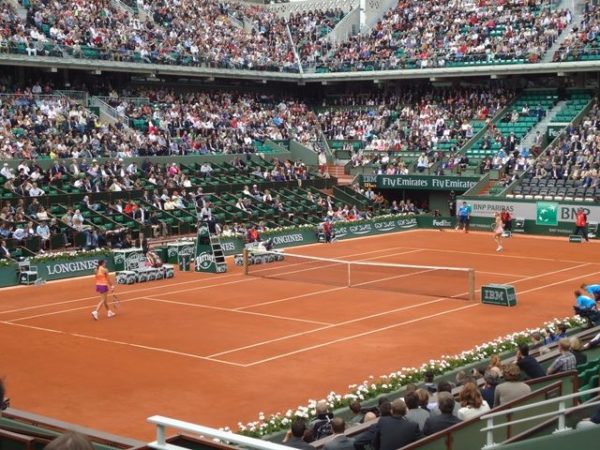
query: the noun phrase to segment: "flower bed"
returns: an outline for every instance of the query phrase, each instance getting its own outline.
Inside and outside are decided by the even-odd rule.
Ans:
[[[376,378],[372,376],[368,379],[359,384],[350,385],[348,393],[342,394],[331,392],[325,397],[331,410],[346,408],[352,400],[364,401],[374,399],[382,394],[390,394],[399,390],[408,384],[422,382],[425,372],[431,371],[438,376],[468,365],[486,360],[492,355],[515,351],[521,343],[530,343],[533,334],[541,332],[547,328],[556,330],[557,325],[564,323],[570,328],[579,328],[586,325],[586,320],[578,316],[561,319],[555,319],[546,323],[541,327],[510,334],[456,355],[444,355],[438,360],[431,360],[418,368],[402,368],[396,372]],[[246,424],[238,423],[238,433],[249,436],[263,438],[271,434],[286,431],[295,418],[311,419],[315,414],[316,400],[309,400],[306,406],[299,406],[295,411],[290,409],[284,414],[278,413],[267,416],[261,411],[257,420]]]

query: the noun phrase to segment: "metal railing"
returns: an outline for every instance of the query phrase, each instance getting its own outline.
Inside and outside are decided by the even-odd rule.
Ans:
[[[137,11],[137,7],[133,7],[127,4],[120,0],[111,0],[111,3],[118,8],[119,8],[126,11],[131,15],[135,15]]]
[[[482,448],[487,449],[494,448],[501,445],[494,442],[494,430],[510,426],[515,424],[527,422],[543,418],[557,417],[558,421],[558,426],[554,433],[557,433],[572,430],[566,424],[566,414],[579,410],[588,408],[591,406],[600,405],[600,400],[590,402],[567,408],[566,401],[579,398],[584,395],[600,393],[600,387],[591,389],[535,403],[493,413],[481,416],[480,419],[487,422],[487,426],[480,430],[486,433],[486,445]],[[557,411],[539,414],[516,420],[511,420],[498,424],[494,424],[495,417],[505,417],[513,413],[524,411],[546,405],[550,405],[558,403],[558,407]]]
[[[358,7],[348,12],[334,27],[334,29],[324,38],[335,45],[348,39],[348,37],[354,35],[359,31],[360,21],[360,11]]]
[[[114,100],[120,102],[124,102],[135,105],[135,106],[146,105],[150,104],[150,99],[147,97],[122,97],[112,98],[108,96],[95,96],[95,98],[99,99],[104,102],[108,104]]]
[[[88,99],[88,92],[84,91],[70,90],[55,90],[54,93],[68,98],[77,102],[84,105],[87,105]]]
[[[179,431],[200,435],[206,438],[218,439],[219,441],[238,444],[250,449],[269,450],[289,450],[290,447],[283,445],[274,443],[229,432],[166,417],[155,415],[147,419],[148,422],[156,425],[156,440],[148,444],[149,447],[159,450],[189,450],[186,448],[167,443],[165,431],[166,428],[173,428]]]
[[[274,3],[265,5],[265,8],[278,15],[278,16],[287,18],[292,14],[300,12],[336,9],[341,9],[345,11],[349,11],[354,8],[358,7],[359,0],[305,0],[300,2],[282,3]]]
[[[120,114],[116,109],[98,97],[92,97],[89,102],[90,106],[98,107],[101,112],[112,118],[116,121],[123,117],[127,117],[123,114]]]

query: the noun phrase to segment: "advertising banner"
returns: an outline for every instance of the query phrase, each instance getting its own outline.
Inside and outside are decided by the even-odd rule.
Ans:
[[[476,217],[493,219],[495,213],[500,211],[505,206],[508,210],[513,218],[520,218],[535,221],[537,225],[555,226],[560,222],[570,222],[574,223],[577,210],[581,207],[588,215],[588,222],[600,222],[600,205],[592,203],[586,203],[576,204],[570,203],[523,201],[508,199],[499,200],[492,198],[489,199],[484,198],[480,199],[465,199],[468,204],[472,206],[472,216]],[[463,199],[459,198],[457,202],[457,210],[462,205]]]
[[[377,189],[396,189],[419,190],[437,190],[448,191],[452,190],[462,192],[466,191],[479,182],[480,177],[457,177],[427,176],[405,175],[378,175],[376,178]]]
[[[35,259],[31,259],[31,265],[37,267],[38,271],[38,278],[48,281],[59,279],[83,276],[89,275],[93,275],[99,260],[102,259],[106,260],[109,271],[114,271],[115,265],[112,257],[104,255],[99,256],[81,257],[74,257],[69,259],[59,260],[36,261]]]
[[[400,216],[397,218],[389,218],[382,220],[375,220],[361,223],[343,222],[334,223],[335,234],[337,239],[345,239],[368,235],[395,232],[415,228],[418,226],[417,218],[413,216],[407,217]]]

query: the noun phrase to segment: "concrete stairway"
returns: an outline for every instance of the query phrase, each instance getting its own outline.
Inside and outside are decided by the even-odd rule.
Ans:
[[[552,62],[554,54],[560,47],[566,38],[570,36],[573,29],[580,26],[583,15],[584,0],[562,0],[558,6],[558,9],[570,9],[572,16],[572,22],[566,27],[558,38],[546,53],[542,59],[542,62],[547,63]]]
[[[328,165],[328,171],[331,176],[337,178],[339,185],[347,185],[351,184],[354,177],[351,175],[346,175],[344,172],[344,166],[340,165]]]
[[[559,101],[546,115],[523,139],[520,144],[520,148],[531,148],[534,142],[537,131],[539,131],[543,136],[546,131],[548,124],[551,123],[554,118],[558,112],[566,103],[566,101]]]

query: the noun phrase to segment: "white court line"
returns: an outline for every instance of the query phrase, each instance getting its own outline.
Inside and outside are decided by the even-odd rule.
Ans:
[[[579,263],[582,261],[569,260],[565,260],[550,258],[546,258],[530,256],[523,255],[523,256],[514,255],[510,255],[505,253],[501,253],[493,252],[495,253],[473,252],[456,250],[433,248],[419,248],[419,249],[427,251],[449,253],[477,255],[492,257],[522,259],[538,261],[548,261],[562,263],[567,263],[571,264],[575,263]],[[600,263],[596,262],[589,262],[586,264],[600,264]],[[417,249],[417,247],[404,247],[407,248],[412,248]]]
[[[221,354],[203,356],[171,350],[112,340],[79,334],[67,333],[62,331],[44,328],[35,326],[3,321],[3,324],[57,333],[66,334],[78,337],[122,345],[154,351],[173,354],[192,358],[220,363],[238,367],[249,367],[268,361],[257,361],[248,364],[244,364],[221,360],[213,357]],[[593,272],[549,285],[551,286],[573,280],[594,275],[600,272]],[[429,302],[416,304],[408,307],[398,309],[409,309],[432,303],[443,301],[446,298],[442,298]],[[552,275],[553,272],[543,274],[525,278],[512,282],[514,283],[544,276]],[[560,272],[581,267],[590,264],[583,264],[566,269],[562,269],[553,273]],[[458,308],[457,310],[481,305],[480,303]],[[454,311],[453,309],[430,317],[440,316]],[[273,342],[289,338],[294,336],[287,336],[282,338],[278,338],[269,342]],[[410,323],[428,318],[428,317],[407,321]],[[267,359],[271,360],[287,356],[287,354],[282,356],[277,356]],[[358,318],[348,322],[356,322],[367,318]],[[382,330],[369,330],[369,334],[375,333]],[[543,287],[522,292],[521,294],[534,290],[543,289]],[[122,303],[135,300],[134,298],[127,300],[123,300]],[[380,313],[373,316],[380,316],[388,313]],[[329,345],[328,343],[318,344],[321,346]],[[299,335],[310,333],[310,332],[299,333]],[[348,340],[354,337],[341,338]],[[295,352],[305,351],[306,350],[300,349]],[[223,353],[230,353],[234,350],[231,350]],[[79,310],[84,308],[75,308]],[[241,348],[234,351],[241,350]]]
[[[347,286],[339,287],[311,292],[294,296],[288,297],[281,299],[270,301],[260,303],[241,307],[234,308],[233,311],[242,311],[246,309],[277,303],[293,300],[301,298],[308,297],[312,296],[316,294],[323,294],[337,291],[347,289]]]
[[[315,321],[312,320],[295,318],[256,312],[246,311],[242,311],[221,307],[177,301],[166,300],[154,297],[144,297],[143,300],[147,300],[157,302],[187,306],[221,311],[232,313],[245,314],[271,318],[283,320],[300,322],[319,325],[331,325],[330,323]]]
[[[260,342],[242,347],[229,350],[209,355],[207,357],[213,357],[236,352],[280,341],[321,331],[332,328],[350,324],[373,318],[379,317],[393,313],[416,308],[427,305],[441,302],[447,299],[445,298],[439,298],[434,300],[426,302],[420,302],[415,304],[394,309],[361,317],[338,323],[294,334]]]
[[[340,290],[360,287],[360,286],[402,278],[424,273],[435,271],[435,269],[428,269],[417,272],[413,272],[409,274],[405,274],[399,275],[373,280],[336,288],[327,291],[331,292],[336,290]],[[287,301],[301,297],[306,297],[314,295],[319,293],[319,290],[311,293],[305,294],[301,296],[289,297],[282,299],[256,304],[238,308],[235,310],[244,310],[260,306],[268,305]],[[401,294],[412,295],[424,295],[412,293],[407,291],[408,292],[400,292]],[[450,298],[454,296],[444,297],[445,298]],[[393,291],[386,291],[389,292],[395,292]]]
[[[482,306],[482,303],[477,303],[430,315],[391,325],[374,330],[367,331],[354,335],[336,339],[323,343],[299,349],[289,352],[246,364],[244,367],[250,367],[267,362],[304,352],[341,342],[388,330],[399,326],[411,324],[435,317],[447,314],[452,312],[474,307]],[[558,282],[520,292],[518,292],[518,295],[523,295],[527,293],[535,291],[578,279],[598,274],[600,271],[596,271],[588,274],[582,275]],[[512,282],[514,283],[519,281],[519,280]]]
[[[480,304],[472,304],[429,315],[383,327],[376,330],[372,330],[356,334],[351,336],[335,339],[322,344],[318,344],[267,358],[247,364],[243,367],[250,367],[297,354],[308,351],[353,339],[369,335],[374,333],[389,330],[401,326],[419,322],[458,311],[480,306]]]
[[[196,283],[207,281],[214,281],[214,278],[207,278],[209,277],[193,280],[169,284],[157,285],[152,287],[137,289],[126,292],[121,292],[120,295],[124,296],[130,294],[137,294],[141,292],[154,291],[174,286]],[[4,314],[48,307],[79,302],[98,298],[98,295],[70,300],[40,305],[36,305],[10,310],[0,311],[0,314]],[[398,249],[407,248],[404,246],[400,246],[396,247],[390,247],[383,249],[339,256],[345,258],[364,255]],[[221,274],[219,275],[219,279],[237,277],[244,277],[243,273],[225,275]],[[70,278],[71,279],[57,280],[55,281],[72,281],[76,279]],[[12,289],[16,287],[11,287],[9,288],[2,288],[0,291]],[[84,277],[77,277],[80,278],[91,278],[94,276],[86,276]],[[185,290],[180,290],[176,293],[183,292],[188,292]],[[219,284],[215,284],[210,286],[213,287],[221,285]],[[32,286],[17,286],[25,288]],[[419,251],[412,249],[411,252]],[[169,292],[170,294],[174,292]]]
[[[200,286],[168,292],[169,295],[177,293],[187,292],[234,284],[252,281],[260,281],[260,278],[247,277],[242,279],[228,282],[204,286]],[[74,308],[29,316],[12,319],[9,322],[17,322],[36,318],[50,316],[75,311],[82,310],[90,308],[90,305]],[[554,272],[550,272],[525,278],[528,279],[532,279],[541,277],[589,265],[591,263],[585,263],[580,265],[559,270]],[[127,299],[121,300],[121,303],[141,299],[142,299],[146,296],[139,296],[131,299]],[[19,312],[19,310],[14,310],[14,312]],[[24,310],[28,310],[31,308],[27,308]]]
[[[87,305],[84,306],[62,310],[46,313],[12,319],[3,321],[3,323],[14,323],[41,317],[45,317],[65,313],[76,311],[85,310],[93,311],[94,305]],[[121,299],[119,303],[121,304],[145,298],[143,297],[136,297],[130,299],[122,300]]]
[[[421,302],[417,304],[406,307],[397,308],[368,316],[353,319],[328,326],[315,329],[300,333],[293,334],[286,337],[277,338],[273,340],[268,340],[257,343],[251,345],[229,350],[215,354],[209,355],[209,357],[220,356],[226,354],[233,353],[250,348],[252,348],[291,338],[320,331],[327,329],[346,325],[397,312],[417,307],[440,302],[449,299],[448,297],[441,297],[428,302]],[[517,283],[526,281],[537,278],[543,277],[589,265],[588,263],[568,268],[542,274],[538,275],[524,277],[507,283]],[[463,295],[468,294],[466,291]],[[479,288],[476,292],[480,292]],[[377,330],[372,331],[377,332]]]
[[[76,333],[72,333],[51,329],[4,321],[0,321],[1,324],[55,333],[108,343],[143,349],[153,351],[187,357],[202,360],[225,364],[238,367],[245,367],[245,365],[233,362],[220,360],[199,355],[156,347],[130,343],[121,341]]]
[[[298,296],[289,297],[281,299],[250,305],[235,308],[235,310],[240,310],[240,311],[256,307],[261,306],[278,303],[294,299],[312,296],[313,294],[323,292],[321,293],[332,292],[338,290],[346,289],[349,286],[343,286],[337,288],[321,291],[316,291],[313,293],[309,293]],[[416,253],[422,250],[411,250],[406,252],[400,252],[394,253],[390,255],[384,255],[379,257],[366,259],[361,261],[367,261],[386,257],[399,255],[409,253]],[[318,268],[310,268],[297,271],[289,272],[282,272],[274,276],[286,275],[289,273],[294,273],[311,270],[321,270],[324,267],[328,267],[329,265],[321,266],[317,269]],[[302,264],[304,263],[292,264],[295,265]],[[264,271],[270,269],[262,269]],[[255,274],[258,271],[254,271]],[[362,285],[362,283],[358,285]]]

